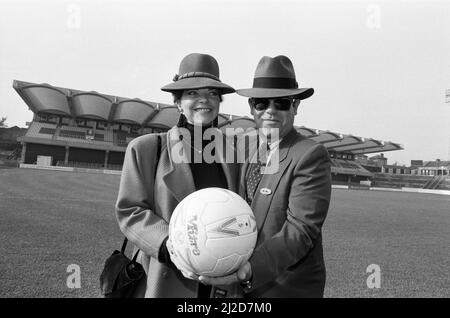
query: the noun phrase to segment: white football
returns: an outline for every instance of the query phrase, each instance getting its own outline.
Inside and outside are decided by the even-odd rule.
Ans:
[[[227,189],[213,187],[199,190],[185,197],[177,206],[172,214],[169,226],[169,239],[172,246],[171,253],[175,254],[176,258],[175,264],[181,271],[194,273],[200,275],[217,277],[231,274],[250,258],[254,250],[257,238],[257,229],[254,215],[247,202],[237,194]]]

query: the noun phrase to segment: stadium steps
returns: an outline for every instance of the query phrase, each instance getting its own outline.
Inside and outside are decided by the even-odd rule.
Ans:
[[[439,176],[435,176],[425,184],[423,188],[426,189],[435,189],[445,180],[445,176],[441,175],[437,175]]]
[[[17,148],[12,151],[11,152],[7,157],[6,159],[9,160],[16,160],[21,157],[21,152],[22,148],[19,147]]]

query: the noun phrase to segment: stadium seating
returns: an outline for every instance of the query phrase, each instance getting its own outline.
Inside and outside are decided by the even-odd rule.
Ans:
[[[61,137],[69,138],[82,139],[86,139],[86,129],[81,128],[77,127],[65,127],[60,130],[59,135]]]
[[[375,173],[372,182],[372,186],[377,187],[399,188],[403,187],[420,188],[424,188],[425,184],[433,177],[429,176],[409,175],[393,174]]]
[[[114,143],[121,146],[125,146],[127,145],[126,138],[126,133],[121,131],[115,130],[114,133],[115,139],[114,137],[115,142]]]
[[[56,131],[56,128],[54,128],[42,127],[39,131],[40,134],[48,134],[53,136]]]
[[[48,139],[52,139],[57,127],[55,124],[47,123],[35,122],[33,121],[30,126],[25,136],[40,138]]]
[[[373,173],[380,173],[382,172],[382,168],[380,166],[370,165],[366,165],[362,164],[362,167],[367,170]]]
[[[87,133],[88,128],[71,126],[63,126],[60,130],[56,139],[59,140],[65,140],[74,142],[85,143],[90,143],[97,142],[101,143],[106,141],[105,138],[106,132],[105,134],[99,133],[94,134],[92,139],[86,138],[89,136]]]
[[[437,186],[435,189],[442,190],[450,190],[450,176],[445,176]]]
[[[361,167],[357,164],[344,160],[343,160],[341,161],[340,162],[341,166],[345,168],[354,169],[360,169]]]
[[[104,136],[104,141],[106,142],[113,143],[113,131],[109,129],[108,129],[104,131],[105,135]]]
[[[129,133],[122,131],[115,130],[114,133],[116,137],[115,140],[117,141],[114,143],[120,146],[127,146],[130,141],[139,136],[138,134],[133,133]]]
[[[101,144],[110,143],[125,147],[133,139],[139,135],[135,134],[131,134],[124,132],[119,132],[117,142],[114,144],[114,130],[109,129],[94,131],[92,139],[88,138],[88,129],[93,129],[91,128],[64,125],[60,125],[44,122],[32,121],[26,135],[29,137],[69,141],[77,143],[96,143]]]
[[[373,175],[358,163],[353,161],[352,161],[341,159],[331,159],[332,171],[332,172],[337,173],[351,175],[353,175],[372,176]]]

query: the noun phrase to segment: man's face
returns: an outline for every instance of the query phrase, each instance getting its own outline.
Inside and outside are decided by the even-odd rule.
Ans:
[[[256,124],[256,128],[274,128],[278,129],[279,139],[283,138],[293,128],[294,120],[300,100],[296,100],[291,97],[282,97],[278,98],[253,98],[249,99],[249,104],[251,109],[251,113],[253,116]]]

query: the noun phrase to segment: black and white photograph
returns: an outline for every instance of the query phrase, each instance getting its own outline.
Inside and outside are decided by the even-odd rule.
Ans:
[[[0,0],[0,298],[134,298],[173,299],[168,313],[195,313],[201,315],[280,312],[276,299],[323,298],[450,298],[450,2],[442,0],[185,0],[36,0]]]

